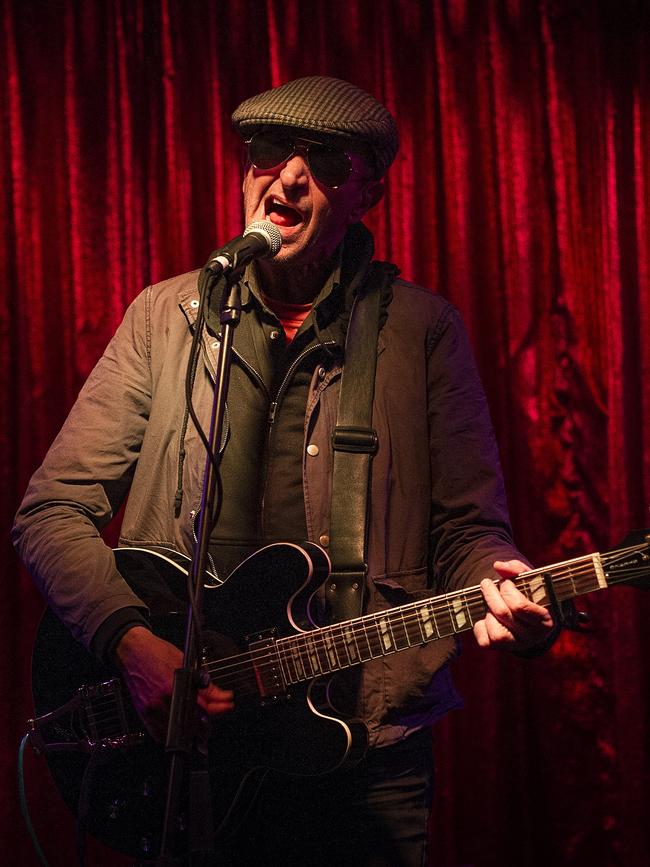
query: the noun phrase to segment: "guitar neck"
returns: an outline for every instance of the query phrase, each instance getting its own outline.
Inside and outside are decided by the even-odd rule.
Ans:
[[[480,587],[473,586],[450,593],[411,603],[278,640],[276,647],[286,683],[297,683],[309,680],[318,675],[336,672],[367,661],[469,630],[486,614],[487,609]],[[629,579],[637,572],[647,570],[647,543],[604,554],[595,553],[523,573],[513,580],[515,585],[528,599],[544,607],[552,606],[552,594],[559,603]]]

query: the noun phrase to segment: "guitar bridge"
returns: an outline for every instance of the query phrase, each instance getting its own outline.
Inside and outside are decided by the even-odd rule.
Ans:
[[[247,637],[249,651],[256,683],[260,698],[260,703],[264,706],[278,701],[286,696],[286,686],[281,668],[275,640],[275,630],[270,630]]]
[[[58,708],[41,716],[28,720],[31,740],[35,750],[39,752],[57,751],[92,752],[98,749],[107,750],[132,746],[143,741],[145,736],[133,711],[124,704],[120,679],[113,678],[102,683],[80,687],[70,701]]]

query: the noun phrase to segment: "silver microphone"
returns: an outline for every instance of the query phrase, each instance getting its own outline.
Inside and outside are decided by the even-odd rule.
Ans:
[[[241,270],[251,261],[258,258],[273,257],[280,251],[282,244],[282,236],[280,230],[272,223],[268,221],[257,221],[252,223],[245,229],[244,233],[229,242],[210,256],[206,268],[216,273],[221,273],[229,271]]]

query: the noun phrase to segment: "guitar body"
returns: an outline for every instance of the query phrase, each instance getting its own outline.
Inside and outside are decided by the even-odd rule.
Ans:
[[[266,659],[266,643],[316,627],[314,594],[328,574],[329,560],[318,546],[283,543],[263,548],[239,566],[227,581],[204,592],[208,653],[223,673],[214,681],[235,689],[235,711],[211,722],[209,757],[216,829],[225,838],[237,828],[267,771],[299,775],[319,775],[361,759],[367,745],[367,730],[361,721],[339,717],[329,702],[331,679],[318,678],[277,691],[267,689],[249,660],[251,655]],[[89,832],[114,849],[139,857],[155,856],[159,848],[166,793],[168,764],[164,749],[145,734],[124,693],[124,710],[115,704],[114,696],[91,695],[85,712],[74,710],[48,721],[53,709],[62,708],[81,688],[106,682],[116,675],[95,661],[49,610],[39,626],[33,660],[34,703],[48,766],[66,802]],[[118,568],[139,596],[150,606],[154,633],[182,647],[186,618],[186,572],[190,560],[171,551],[123,548],[115,551]],[[81,753],[77,744],[85,739],[102,745]]]
[[[203,671],[222,687],[234,689],[236,710],[213,721],[208,750],[217,837],[225,838],[237,829],[265,774],[321,775],[362,757],[368,734],[362,721],[340,716],[330,698],[337,681],[332,675],[347,669],[358,672],[362,663],[470,629],[487,611],[479,585],[422,599],[332,625],[319,625],[314,595],[329,573],[328,556],[317,545],[283,543],[268,546],[245,560],[223,584],[212,576],[204,594],[207,650]],[[33,662],[33,687],[37,718],[30,721],[33,745],[44,751],[58,787],[82,826],[113,848],[143,858],[159,852],[167,779],[165,751],[145,734],[114,674],[96,663],[49,611],[44,617],[38,633]],[[631,535],[620,549],[575,558],[520,574],[514,583],[527,598],[562,617],[561,604],[575,597],[621,583],[650,586],[650,533],[647,529]],[[181,647],[186,618],[186,582],[189,559],[169,550],[122,548],[115,552],[118,569],[150,610],[154,632]],[[179,854],[187,848],[181,839]]]

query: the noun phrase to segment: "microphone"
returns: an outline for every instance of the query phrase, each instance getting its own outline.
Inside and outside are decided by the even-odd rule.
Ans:
[[[251,261],[258,258],[273,257],[280,251],[282,244],[282,236],[277,226],[268,221],[257,221],[252,223],[245,229],[244,233],[229,242],[210,256],[205,269],[219,275],[226,272],[235,272],[241,270]]]

